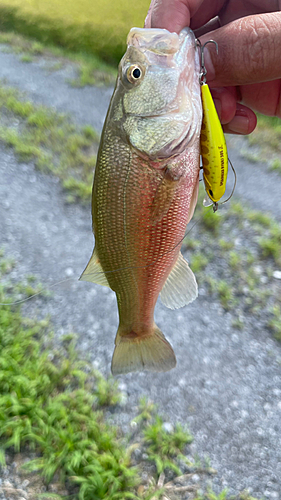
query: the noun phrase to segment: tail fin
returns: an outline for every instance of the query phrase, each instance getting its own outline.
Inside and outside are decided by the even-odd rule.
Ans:
[[[132,331],[129,335],[121,335],[119,326],[115,342],[115,348],[112,360],[111,369],[113,375],[123,374],[131,372],[147,370],[157,372],[165,372],[170,370],[176,366],[176,358],[173,349],[158,327],[155,324],[153,328],[147,335],[138,335]]]

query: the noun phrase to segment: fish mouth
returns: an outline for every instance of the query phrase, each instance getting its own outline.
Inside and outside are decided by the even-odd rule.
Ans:
[[[153,29],[139,28],[132,28],[129,33],[127,39],[127,46],[133,46],[141,50],[148,50],[157,54],[164,55],[175,54],[179,50],[180,46],[180,39],[178,33],[172,33],[165,29],[151,28]]]

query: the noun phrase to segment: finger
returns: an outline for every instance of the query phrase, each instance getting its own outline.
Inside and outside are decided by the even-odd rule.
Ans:
[[[210,3],[210,0],[204,0],[200,8],[196,10],[192,16],[190,27],[194,30],[197,30],[202,27],[207,23],[211,21],[211,23],[216,24],[213,29],[217,29],[220,25],[218,19],[212,19],[217,17],[223,6],[228,4],[228,0],[212,0]]]
[[[203,36],[201,40],[202,44],[211,38],[218,43],[219,51],[218,56],[211,44],[207,45],[204,51],[206,69],[208,82],[212,82],[212,86],[232,86],[256,83],[277,79],[281,77],[281,65],[279,64],[281,48],[281,12],[275,12],[276,13],[263,14],[255,16],[249,16],[245,18],[234,21],[223,27]]]
[[[209,0],[172,0],[152,0],[146,17],[144,26],[147,28],[156,27],[169,29],[169,31],[174,31],[178,32],[183,28],[190,25],[193,30],[194,28],[193,19],[190,18],[195,14],[197,21],[197,27],[201,26],[210,21],[211,23],[204,31],[195,33],[196,37],[203,35],[202,34],[217,28],[221,25],[217,17],[215,20],[211,20],[220,10],[226,0],[216,0],[210,3]]]
[[[151,0],[151,1],[147,15],[145,19],[144,26],[146,28],[151,28],[151,19],[152,13],[154,8],[155,0]]]
[[[241,0],[237,0],[213,1],[205,0],[201,8],[193,15],[191,22],[191,28],[196,30],[216,15],[218,15],[220,22],[220,27],[236,19],[255,14],[279,11],[280,9],[281,0],[253,0],[249,1]],[[209,29],[203,32],[211,31]],[[217,25],[214,29],[218,27]]]
[[[154,0],[153,5],[149,14],[148,22],[152,28],[164,28],[170,31],[179,33],[183,28],[190,25],[190,19],[196,10],[200,7],[204,0]]]
[[[213,18],[212,19],[201,27],[197,29],[194,30],[194,35],[195,33],[196,38],[198,38],[209,32],[214,30],[217,29],[222,26],[219,16],[217,16]]]
[[[211,92],[216,108],[219,117],[222,124],[225,124],[231,121],[235,117],[236,107],[237,101],[235,87],[233,93],[230,89],[222,88],[212,88]]]
[[[250,85],[240,86],[239,91],[240,91],[241,99],[245,105],[250,107],[261,113],[272,116],[279,116],[281,119],[281,79],[273,81]]]
[[[255,114],[252,110],[241,104],[237,103],[237,106],[235,114],[232,120],[228,123],[223,125],[223,129],[225,133],[244,135],[250,134],[255,129],[257,122],[257,118]]]
[[[235,86],[231,88],[215,88],[211,89],[212,96],[217,110],[218,115],[223,126],[224,131],[229,133],[242,134],[244,135],[252,132],[256,126],[256,115],[251,109],[237,102],[238,96]]]

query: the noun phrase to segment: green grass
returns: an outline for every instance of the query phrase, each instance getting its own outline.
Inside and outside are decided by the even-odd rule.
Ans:
[[[258,119],[255,131],[247,137],[250,146],[258,146],[259,150],[259,153],[250,151],[251,149],[243,153],[249,161],[261,161],[267,163],[270,170],[274,170],[281,174],[281,120],[277,117],[271,117],[259,114],[257,114]]]
[[[260,160],[260,158],[258,154],[256,153],[252,153],[251,151],[243,150],[241,152],[242,157],[246,159],[248,162],[253,163],[258,163]]]
[[[67,201],[71,202],[77,200],[88,202],[91,196],[93,173],[95,166],[99,137],[91,126],[77,127],[65,116],[45,107],[35,105],[28,101],[24,100],[23,96],[13,89],[2,86],[0,90],[0,106],[2,113],[0,124],[0,140],[9,146],[13,148],[21,161],[33,161],[39,170],[56,174],[61,180],[63,186],[67,193]],[[16,129],[11,124],[15,118],[20,120],[20,124]]]
[[[221,304],[226,311],[233,309],[236,303],[234,293],[232,287],[232,285],[224,280],[217,280],[213,278],[209,277],[208,277],[206,281],[208,283],[211,293],[217,295],[219,299]]]
[[[22,62],[29,63],[33,61],[32,56],[28,55],[30,54],[25,54],[23,55],[22,55],[20,59]]]
[[[195,274],[198,272],[204,270],[207,265],[209,261],[207,257],[203,254],[197,254],[193,255],[191,260],[190,265],[192,269]]]
[[[137,499],[137,491],[141,484],[142,469],[149,466],[155,485],[161,472],[170,471],[174,476],[181,474],[180,459],[188,463],[184,454],[186,447],[193,439],[188,431],[178,424],[168,433],[163,426],[163,420],[157,413],[155,405],[142,399],[135,421],[138,428],[134,435],[124,433],[105,419],[106,413],[120,403],[121,397],[117,382],[111,378],[106,379],[86,361],[79,358],[74,335],[64,336],[55,348],[49,320],[40,321],[22,317],[19,307],[0,305],[0,463],[5,464],[5,450],[20,452],[35,452],[36,458],[24,464],[25,472],[38,472],[44,479],[46,486],[55,478],[67,488],[73,499],[86,500],[110,500]],[[12,302],[21,285],[14,289],[8,279],[12,262],[1,257],[1,267],[0,303]],[[137,446],[148,456],[137,463],[131,456]],[[143,489],[142,499],[150,499],[155,489],[146,484]],[[26,280],[33,283],[35,278],[31,276]]]
[[[71,484],[80,488],[80,498],[91,499],[114,498],[118,499],[129,498],[129,492],[137,482],[137,471],[130,466],[130,460],[124,446],[118,436],[117,430],[107,424],[102,413],[98,409],[99,390],[98,381],[102,376],[93,370],[85,372],[85,365],[77,360],[74,342],[65,342],[61,352],[55,351],[51,362],[48,344],[47,324],[45,321],[37,322],[23,319],[19,312],[15,313],[7,307],[1,307],[0,324],[0,337],[2,349],[0,357],[1,391],[0,402],[1,428],[0,432],[2,449],[13,448],[16,453],[26,447],[40,453],[40,457],[29,463],[27,469],[40,471],[47,485],[58,472],[62,480],[67,477]],[[109,389],[112,382],[107,382]]]
[[[280,158],[276,158],[271,162],[270,166],[270,170],[275,171],[276,171],[281,174],[281,160]]]
[[[235,271],[235,270],[239,269],[240,263],[240,258],[239,253],[234,251],[230,251],[229,254],[229,264],[231,268]]]
[[[207,209],[204,209],[204,211],[202,219],[200,223],[204,228],[215,236],[219,235],[219,229],[221,224],[221,220],[219,214],[215,212],[214,214],[212,207]]]
[[[225,489],[218,495],[217,495],[212,491],[210,490],[207,492],[202,496],[198,497],[196,500],[225,500],[227,497],[227,490]]]
[[[274,335],[277,340],[281,341],[281,306],[280,304],[276,304],[272,309],[272,317],[269,321],[268,324],[269,328],[273,331]]]
[[[234,246],[234,242],[232,241],[226,240],[223,238],[221,238],[218,242],[220,247],[222,251],[227,251],[231,250]]]
[[[0,29],[13,30],[24,35],[35,38],[43,43],[51,43],[68,48],[73,51],[80,51],[98,55],[108,61],[118,62],[124,52],[126,41],[126,37],[131,27],[136,26],[142,27],[149,5],[149,1],[145,0],[133,3],[128,0],[123,0],[113,3],[109,0],[97,0],[93,2],[89,0],[82,0],[78,3],[73,0],[69,0],[66,4],[63,0],[31,0],[27,2],[23,0],[0,0]]]
[[[275,263],[279,266],[281,265],[281,228],[279,224],[272,224],[269,231],[268,235],[263,237],[259,239],[259,243],[262,253],[262,257],[272,257]]]
[[[170,433],[168,432],[163,432],[163,420],[160,416],[156,415],[155,421],[146,427],[144,431],[144,442],[147,447],[148,460],[152,461],[156,465],[157,471],[159,475],[167,469],[173,470],[179,476],[181,473],[180,467],[175,463],[174,458],[184,460],[186,463],[186,458],[183,454],[186,445],[191,443],[193,439],[186,429],[185,429],[179,424],[176,425],[174,431]]]
[[[236,496],[231,496],[230,498],[227,492],[227,489],[224,489],[221,493],[217,494],[215,494],[210,488],[209,490],[195,499],[193,500],[225,500],[228,498],[231,500],[258,500],[253,497],[246,491],[242,492]]]
[[[71,85],[78,87],[82,87],[86,85],[113,85],[115,81],[117,73],[117,65],[108,64],[100,59],[97,55],[80,52],[74,52],[62,47],[49,44],[40,43],[29,37],[12,32],[0,32],[0,43],[7,44],[14,53],[21,55],[21,60],[28,63],[34,61],[36,58],[44,56],[44,58],[51,61],[55,59],[54,65],[49,68],[53,71],[62,69],[66,64],[73,63],[77,66],[77,77],[70,81]]]
[[[257,126],[255,131],[248,137],[250,144],[265,145],[278,152],[281,152],[281,146],[280,142],[281,136],[281,122],[280,118],[276,117],[271,117],[261,114],[257,114],[258,118]]]
[[[212,476],[215,472],[207,462],[203,468],[199,461],[186,459],[185,453],[193,438],[186,427],[176,423],[167,430],[154,402],[141,398],[138,412],[131,424],[132,432],[126,433],[106,419],[108,415],[114,415],[122,399],[117,382],[112,378],[107,379],[86,360],[80,358],[74,335],[69,333],[55,343],[49,320],[38,320],[23,317],[18,306],[0,305],[0,466],[4,465],[7,451],[35,457],[21,466],[22,473],[28,478],[30,474],[40,474],[47,490],[39,498],[60,500],[66,498],[57,493],[66,489],[70,500],[118,500],[133,499],[151,500],[172,494],[181,499],[182,490],[197,492],[189,479],[194,473]],[[0,302],[12,303],[20,290],[28,294],[23,284],[12,285],[8,276],[15,264],[0,252]],[[217,496],[210,489],[199,499],[210,500],[220,500],[226,498],[225,490]],[[27,275],[26,282],[36,286],[36,277]],[[177,476],[185,486],[177,487]],[[188,473],[183,474],[183,464]],[[142,479],[144,471],[148,479]],[[250,497],[238,496],[242,500]],[[137,459],[135,450],[139,451]]]
[[[247,210],[247,219],[252,223],[250,224],[255,224],[257,228],[260,227],[262,231],[264,228],[268,228],[271,227],[272,223],[272,218],[268,215],[264,213],[261,211]]]

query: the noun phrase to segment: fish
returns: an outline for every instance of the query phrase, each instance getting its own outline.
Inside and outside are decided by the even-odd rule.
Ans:
[[[185,234],[186,227],[193,215],[198,196],[200,161],[200,136],[202,117],[199,77],[200,65],[195,36],[190,28],[184,28],[179,34],[160,29],[132,28],[128,34],[126,51],[119,64],[117,80],[103,128],[94,176],[92,196],[92,223],[95,242],[93,253],[80,279],[110,287],[116,294],[119,317],[119,323],[111,366],[112,375],[117,375],[137,371],[164,372],[176,367],[176,358],[172,347],[154,321],[154,310],[159,293],[164,304],[173,309],[181,307],[193,301],[198,294],[195,276],[180,252],[181,242]]]

